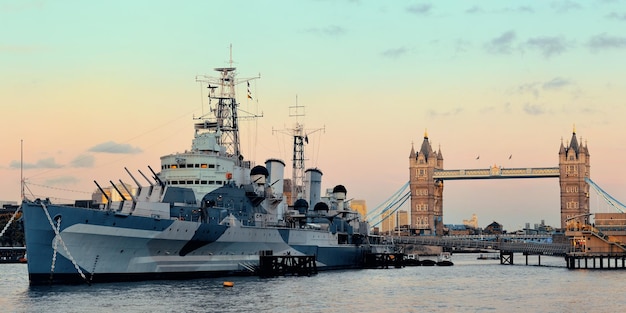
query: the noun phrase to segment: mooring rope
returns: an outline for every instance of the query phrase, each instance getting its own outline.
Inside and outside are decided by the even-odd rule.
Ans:
[[[55,268],[56,261],[58,249],[58,243],[59,241],[57,237],[54,238],[53,251],[53,255],[51,265],[50,278],[50,282],[54,281],[53,280],[53,276]],[[57,221],[57,225],[56,229],[57,233],[60,229],[60,225],[61,219],[60,217]]]
[[[49,213],[47,208],[43,202],[40,203],[45,213],[50,225],[54,231],[56,235],[56,240],[61,243],[62,246],[67,254],[67,255],[69,259],[72,263],[81,277],[85,280],[86,283],[90,285],[90,283],[72,256],[67,247],[60,234],[60,231],[55,226]],[[59,228],[60,226],[60,218],[58,222]]]
[[[12,223],[19,212],[21,210],[22,206],[20,205],[16,210],[1,232],[0,233],[0,237],[3,237],[4,234],[9,227]]]

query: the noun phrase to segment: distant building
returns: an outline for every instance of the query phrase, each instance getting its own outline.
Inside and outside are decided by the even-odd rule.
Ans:
[[[485,228],[483,231],[484,234],[503,234],[504,232],[502,225],[494,221],[486,227]]]
[[[559,152],[559,160],[560,176],[559,180],[561,193],[561,228],[566,228],[566,220],[571,217],[578,216],[583,224],[589,224],[589,218],[586,214],[590,213],[589,198],[589,184],[584,180],[590,176],[590,155],[586,144],[579,143],[576,137],[576,132],[574,128],[569,144],[564,145],[562,139]]]
[[[1,201],[0,199],[0,208],[2,208],[6,206],[16,206],[18,204],[17,201]]]
[[[419,235],[439,235],[443,234],[443,181],[433,179],[435,169],[442,170],[444,160],[440,149],[437,151],[433,150],[429,141],[427,132],[425,133],[423,141],[418,152],[412,145],[409,157],[409,180],[411,195],[410,201],[411,221],[411,233]]]
[[[453,236],[468,235],[473,235],[475,231],[476,228],[473,228],[466,225],[451,224],[447,224],[444,229],[447,231],[447,235]]]
[[[131,195],[127,192],[130,191],[133,195],[137,195],[137,188],[125,183],[123,187],[121,184],[116,184],[115,187],[111,186],[102,188],[104,192],[104,194],[98,189],[92,193],[92,202],[95,204],[103,204],[107,203],[107,198],[112,202],[118,202],[123,200],[122,195],[128,200],[132,199]]]
[[[366,201],[364,200],[353,200],[351,201],[350,202],[350,206],[352,210],[356,211],[361,215],[361,219],[363,219],[366,217],[367,213],[367,208]]]
[[[399,210],[394,213],[388,212],[384,213],[382,217],[384,221],[380,224],[382,233],[387,233],[405,230],[409,228],[408,212],[405,210]]]
[[[284,196],[283,198],[286,203],[287,206],[293,206],[292,195],[292,188],[293,190],[292,184],[292,180],[290,179],[284,179],[283,186],[283,192]]]
[[[472,218],[469,220],[463,220],[463,225],[476,229],[478,229],[478,220],[476,214],[472,214]]]

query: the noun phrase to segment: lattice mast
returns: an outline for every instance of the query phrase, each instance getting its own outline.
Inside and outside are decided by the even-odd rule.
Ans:
[[[280,131],[293,137],[292,175],[292,182],[291,203],[295,203],[296,200],[304,197],[306,190],[304,181],[305,177],[305,144],[308,144],[308,134],[323,130],[324,128],[309,130],[305,129],[303,124],[300,121],[300,117],[305,117],[305,107],[298,104],[297,95],[295,105],[289,107],[289,116],[294,117],[296,121],[293,128]]]
[[[237,158],[240,166],[243,159],[240,148],[238,108],[239,104],[236,99],[235,86],[247,82],[249,87],[249,81],[259,78],[261,76],[249,78],[236,78],[236,69],[233,65],[232,50],[231,44],[230,51],[229,67],[214,68],[215,71],[219,73],[219,77],[213,77],[205,75],[196,76],[196,81],[207,84],[209,91],[209,113],[204,113],[195,119],[200,121],[195,124],[196,134],[208,131],[219,133],[218,144],[224,146],[227,154]],[[217,104],[212,107],[212,100],[217,100]],[[250,94],[248,89],[248,98],[251,98]]]

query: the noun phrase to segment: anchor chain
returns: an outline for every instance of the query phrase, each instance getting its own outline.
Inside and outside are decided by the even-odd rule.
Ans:
[[[95,273],[96,267],[97,264],[99,259],[99,255],[96,255],[94,262],[94,263],[89,280],[89,281],[93,281],[93,277]]]
[[[72,263],[81,277],[87,284],[91,285],[91,284],[82,271],[72,256],[67,247],[60,234],[60,230],[55,227],[47,208],[44,203],[40,203],[43,209],[48,220],[50,225],[54,231],[56,235],[57,240],[60,242],[69,259]],[[59,224],[60,226],[60,222],[59,220]]]
[[[12,223],[19,212],[21,210],[22,206],[20,205],[16,210],[1,232],[0,233],[0,237],[3,237],[4,234],[9,227]]]

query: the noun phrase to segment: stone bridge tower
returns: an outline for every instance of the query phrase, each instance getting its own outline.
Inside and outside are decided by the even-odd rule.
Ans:
[[[411,234],[427,234],[443,235],[443,180],[434,180],[434,171],[443,169],[443,158],[440,148],[438,152],[433,150],[429,141],[427,132],[424,137],[420,150],[417,153],[412,145],[409,160],[410,179],[409,177],[411,199],[410,203],[411,207]]]
[[[559,161],[560,177],[559,177],[561,200],[561,228],[565,228],[567,219],[574,216],[580,215],[589,214],[590,210],[589,201],[589,185],[584,179],[590,177],[590,155],[586,144],[579,143],[576,137],[575,127],[569,143],[565,145],[561,142],[559,153]],[[589,222],[589,215],[583,216],[578,220],[585,223]]]

